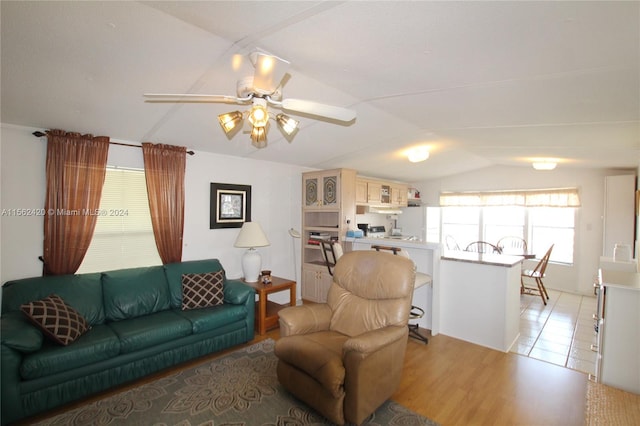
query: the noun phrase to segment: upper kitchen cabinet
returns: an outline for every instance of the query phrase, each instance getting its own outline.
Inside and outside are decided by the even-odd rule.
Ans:
[[[356,179],[356,204],[363,205],[367,204],[368,198],[368,188],[367,181],[360,179]]]
[[[404,184],[395,183],[391,185],[391,205],[394,207],[404,207],[408,206],[408,185]]]
[[[358,178],[356,184],[356,204],[361,205],[365,205],[379,207],[406,207],[408,204],[408,185],[402,183],[385,181],[369,178]]]

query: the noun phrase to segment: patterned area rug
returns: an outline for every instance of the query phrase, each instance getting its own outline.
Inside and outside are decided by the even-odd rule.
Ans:
[[[210,362],[184,370],[141,386],[91,403],[37,423],[37,425],[114,425],[199,426],[308,425],[331,424],[327,420],[293,397],[279,385],[276,376],[277,359],[273,352],[274,340],[268,339]],[[392,401],[388,401],[364,422],[368,425],[437,425],[436,423],[413,412]]]

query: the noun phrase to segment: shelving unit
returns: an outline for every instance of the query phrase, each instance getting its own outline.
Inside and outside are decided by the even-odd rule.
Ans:
[[[322,256],[320,245],[313,243],[312,234],[317,233],[324,234],[327,239],[332,239],[344,243],[347,230],[352,223],[355,228],[355,209],[356,171],[347,169],[335,169],[316,172],[303,173],[302,180],[303,199],[302,208],[303,229],[302,236],[302,270],[301,295],[303,299],[315,302],[324,302],[332,280]]]

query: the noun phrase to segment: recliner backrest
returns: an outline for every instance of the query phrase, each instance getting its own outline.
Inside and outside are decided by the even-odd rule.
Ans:
[[[333,312],[330,329],[351,336],[358,335],[368,331],[392,325],[406,326],[408,319],[415,280],[415,270],[413,262],[407,258],[387,253],[372,251],[353,251],[343,254],[334,271],[333,282],[329,290],[327,301]]]

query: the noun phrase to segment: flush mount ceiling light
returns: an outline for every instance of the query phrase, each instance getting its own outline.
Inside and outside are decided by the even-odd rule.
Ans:
[[[424,161],[428,159],[429,157],[429,153],[428,148],[424,147],[418,147],[410,150],[407,155],[409,161],[414,163]]]
[[[546,171],[547,170],[552,170],[556,168],[557,164],[557,162],[550,160],[537,160],[532,163],[533,168],[536,170]]]
[[[286,136],[290,136],[298,130],[299,122],[282,113],[272,114],[267,107],[279,109],[286,113],[301,114],[314,118],[349,124],[353,123],[356,117],[356,112],[350,109],[299,99],[283,98],[282,90],[290,63],[282,58],[258,50],[248,55],[254,69],[253,75],[247,76],[237,81],[236,90],[237,96],[198,94],[162,94],[154,93],[144,94],[147,102],[166,103],[214,103],[237,104],[251,107],[249,111],[235,111],[219,115],[218,119],[225,133],[229,135],[238,128],[245,118],[252,124],[251,137],[253,145],[261,148],[266,146],[267,123],[270,118],[275,120],[282,131]],[[239,64],[241,60],[234,56],[235,65]]]

